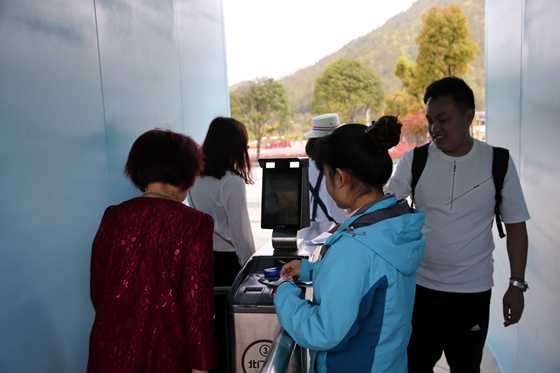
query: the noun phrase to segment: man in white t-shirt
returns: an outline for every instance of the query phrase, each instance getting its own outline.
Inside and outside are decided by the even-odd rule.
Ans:
[[[416,208],[426,213],[424,231],[426,246],[423,261],[417,273],[417,290],[413,316],[413,329],[408,349],[409,372],[431,372],[444,351],[452,373],[465,372],[479,372],[488,326],[491,289],[493,285],[493,253],[494,245],[492,233],[496,192],[492,170],[493,148],[489,145],[472,138],[469,129],[474,117],[474,94],[464,81],[454,76],[435,81],[427,88],[424,98],[429,129],[433,142],[429,145],[426,163],[413,192],[411,185],[414,152],[406,153],[399,163],[387,189],[399,198],[407,198],[412,192]],[[515,324],[520,320],[524,305],[523,292],[528,288],[524,278],[528,243],[525,221],[530,219],[514,163],[510,157],[501,192],[502,200],[499,211],[507,232],[507,248],[511,269],[510,285],[503,298],[504,326]]]

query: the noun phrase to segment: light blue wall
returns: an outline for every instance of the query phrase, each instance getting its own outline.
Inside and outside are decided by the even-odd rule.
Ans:
[[[128,198],[135,193],[121,173],[130,144],[140,133],[155,126],[170,128],[188,134],[201,141],[211,117],[228,114],[228,102],[221,0],[0,0],[0,197],[0,372],[34,373],[38,372],[73,373],[85,371],[89,331],[93,314],[89,298],[89,264],[90,246],[103,210],[109,204]]]
[[[528,224],[530,246],[526,278],[532,287],[526,295],[526,308],[521,324],[503,329],[501,325],[503,321],[501,299],[507,286],[509,267],[504,240],[497,240],[495,255],[495,286],[493,295],[491,328],[488,342],[503,373],[560,373],[560,282],[558,276],[560,265],[560,210],[558,200],[560,188],[560,123],[560,75],[557,70],[560,65],[560,34],[557,29],[560,18],[560,2],[553,0],[490,0],[486,2],[487,48],[487,124],[488,142],[510,148],[518,167],[527,202],[532,216]]]

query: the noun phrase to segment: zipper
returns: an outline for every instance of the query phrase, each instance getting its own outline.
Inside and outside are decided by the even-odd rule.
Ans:
[[[456,161],[453,161],[453,165],[452,182],[451,195],[450,204],[450,208],[451,212],[453,210],[454,194],[454,188],[456,172]]]

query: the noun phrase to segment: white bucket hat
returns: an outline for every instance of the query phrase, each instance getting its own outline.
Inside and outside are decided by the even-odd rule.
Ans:
[[[334,113],[330,113],[321,115],[312,118],[312,130],[304,134],[305,139],[318,138],[331,134],[341,123],[338,114]]]

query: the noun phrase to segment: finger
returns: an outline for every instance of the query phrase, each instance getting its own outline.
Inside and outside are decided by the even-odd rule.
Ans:
[[[513,313],[511,302],[504,300],[503,305],[503,306],[504,326],[508,326],[512,324],[513,322],[512,312]]]
[[[513,307],[511,313],[511,320],[512,324],[514,323],[518,323],[521,318],[523,310],[523,308],[518,306],[517,307]]]
[[[294,276],[294,272],[295,272],[293,267],[288,265],[284,268],[286,269],[281,272],[281,274],[282,276],[287,278],[290,279]]]
[[[507,306],[507,313],[505,317],[504,318],[504,326],[508,327],[506,326],[512,325],[518,323],[521,317],[521,311],[515,308],[508,305]]]
[[[505,321],[508,321],[510,319],[510,315],[511,309],[509,302],[508,303],[505,299],[503,302],[503,317]]]

